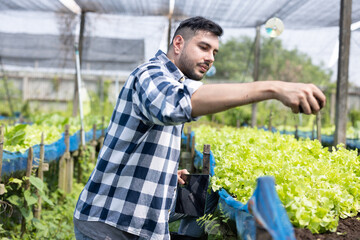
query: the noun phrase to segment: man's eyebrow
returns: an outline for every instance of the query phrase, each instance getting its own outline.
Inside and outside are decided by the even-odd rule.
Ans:
[[[198,44],[203,44],[210,48],[212,47],[209,43],[202,41]],[[214,52],[218,53],[218,49],[214,49]]]

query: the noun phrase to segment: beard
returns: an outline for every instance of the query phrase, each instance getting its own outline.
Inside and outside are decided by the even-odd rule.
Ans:
[[[209,64],[207,63],[198,63],[194,64],[187,56],[182,54],[179,60],[178,65],[179,65],[178,67],[182,72],[184,75],[191,79],[196,80],[202,80],[206,72],[202,73],[200,72],[196,72],[196,67],[200,65],[201,64],[206,64],[209,68]]]

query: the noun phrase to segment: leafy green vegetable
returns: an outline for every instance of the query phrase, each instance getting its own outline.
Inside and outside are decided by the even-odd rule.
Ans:
[[[20,145],[24,143],[26,134],[25,130],[27,126],[26,124],[21,124],[17,125],[12,128],[7,128],[5,132],[5,138],[9,143],[9,145]]]
[[[235,196],[237,200],[244,203],[249,200],[256,186],[256,179],[261,176],[268,175],[275,177],[276,187],[277,192],[288,214],[290,220],[294,226],[310,229],[314,233],[319,233],[327,231],[336,231],[338,219],[356,216],[360,209],[360,163],[357,151],[350,151],[340,145],[330,151],[322,146],[319,141],[306,139],[296,140],[292,135],[284,135],[251,128],[236,129],[229,127],[218,129],[206,126],[200,126],[194,130],[196,134],[197,147],[201,148],[204,144],[211,144],[211,149],[216,160],[215,175],[211,180],[212,188],[216,190],[223,188]]]
[[[44,144],[50,144],[55,142],[61,138],[61,134],[64,132],[66,123],[70,125],[69,134],[72,135],[79,131],[81,127],[80,120],[78,117],[69,117],[63,116],[59,114],[40,114],[33,118],[33,125],[21,124],[11,126],[7,126],[5,132],[5,138],[4,149],[8,151],[14,152],[18,151],[21,152],[25,152],[28,148],[41,143],[41,134],[44,133]],[[90,131],[95,123],[97,129],[106,128],[110,117],[105,118],[103,124],[101,117],[97,116],[87,116],[84,120],[84,127],[85,131]]]
[[[41,143],[41,134],[44,133],[44,143],[49,144],[54,142],[60,139],[62,131],[54,126],[44,126],[35,124],[31,125],[19,124],[20,125],[11,126],[6,128],[5,135],[4,149],[13,152],[19,151],[24,153],[28,148]]]

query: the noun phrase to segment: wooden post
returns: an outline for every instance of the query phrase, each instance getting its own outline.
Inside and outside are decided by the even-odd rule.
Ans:
[[[187,131],[187,138],[186,151],[187,155],[186,153],[185,164],[185,168],[189,171],[191,171],[193,168],[193,163],[191,155],[191,149],[190,145],[191,139],[191,126],[188,126]]]
[[[338,66],[336,100],[336,126],[334,138],[334,142],[335,146],[340,143],[343,143],[346,147],[346,136],[347,114],[348,85],[349,54],[350,50],[350,46],[351,28],[350,30],[352,15],[352,0],[341,0],[340,13],[340,20],[339,25],[340,29],[339,40],[339,53]]]
[[[86,13],[85,11],[82,11],[80,21],[80,28],[78,44],[79,46],[79,53],[80,63],[82,63],[83,44],[84,34],[85,27]],[[79,84],[78,83],[76,78],[75,77],[74,88],[73,106],[73,110],[72,115],[73,117],[77,116],[77,115],[79,108],[79,101],[78,88],[82,87],[77,85]]]
[[[0,195],[3,195],[5,191],[5,185],[3,184],[2,183],[1,177],[2,169],[3,150],[4,140],[4,127],[2,124],[0,127]]]
[[[336,102],[335,104],[336,98],[336,94],[333,90],[331,93],[330,102],[330,123],[333,124],[335,123],[335,116]]]
[[[103,145],[104,137],[104,117],[102,117],[101,132],[101,137],[99,138],[100,148],[101,149]]]
[[[66,188],[66,193],[71,193],[72,189],[73,175],[73,159],[70,155],[70,153],[66,155]]]
[[[65,179],[64,179],[63,183],[64,189],[66,193],[70,193],[72,191],[73,171],[73,159],[70,154],[70,140],[69,129],[69,125],[66,125],[65,136],[65,140],[66,148],[64,156],[65,165],[64,174]]]
[[[191,163],[190,141],[191,133],[191,129],[190,125],[187,129],[186,136],[186,145],[185,150],[181,152],[180,160],[179,164],[179,168],[184,169],[188,169],[186,170],[191,171],[192,168]]]
[[[191,154],[191,173],[194,173],[195,171],[194,161],[195,153],[195,135],[193,135],[192,139]]]
[[[93,136],[91,144],[93,148],[93,150],[91,154],[91,162],[97,161],[96,160],[96,148],[97,144],[96,133],[96,124],[93,124]]]
[[[65,151],[64,155],[60,158],[59,163],[59,172],[58,177],[59,175],[58,181],[58,185],[59,189],[62,189],[65,193],[66,189],[66,183],[65,185],[66,174],[66,159],[70,157],[69,146],[70,142],[69,141],[69,125],[65,125],[65,140],[64,138],[66,148]]]
[[[202,169],[203,174],[210,174],[210,145],[206,144],[205,143],[203,150],[203,171]]]
[[[312,131],[312,135],[311,139],[314,140],[315,138],[315,129],[316,121],[313,122]]]
[[[168,51],[171,43],[171,34],[172,24],[172,20],[173,10],[171,6],[169,8],[168,23],[168,28],[167,37],[168,39],[167,38],[168,46],[167,44]],[[171,2],[170,0],[169,2]]]
[[[238,118],[236,122],[236,127],[239,128],[240,128],[240,120]]]
[[[316,118],[317,134],[317,138],[320,143],[321,143],[321,113],[320,111],[316,114]]]
[[[77,176],[77,182],[80,183],[81,183],[82,176],[82,172],[81,161],[78,161]],[[84,153],[86,147],[82,141],[81,142],[81,143],[79,147],[79,152],[78,159],[83,159]],[[84,131],[81,127],[80,132],[80,136],[82,136],[82,132]]]
[[[44,134],[43,132],[41,136],[40,151],[40,156],[38,170],[37,174],[39,179],[43,180],[43,170],[44,152]],[[41,207],[42,201],[41,197],[38,193],[38,190],[37,193],[38,199],[37,208],[34,208],[34,214],[35,218],[40,219],[41,215],[41,213],[42,205]]]
[[[259,72],[260,56],[260,36],[261,38],[260,32],[260,28],[261,24],[258,24],[256,28],[255,46],[254,57],[254,69],[253,74],[254,82],[257,81],[258,81]],[[251,127],[253,127],[253,129],[256,125],[257,119],[257,105],[258,104],[254,103],[252,105],[252,110]]]
[[[186,151],[189,152],[190,151],[190,147],[191,133],[191,128],[190,125],[187,129],[187,138]]]
[[[28,177],[29,178],[31,174],[33,158],[33,149],[31,146],[28,151],[27,167],[26,170],[26,177]],[[26,190],[30,188],[30,182],[28,179],[24,182],[26,182],[25,187]]]
[[[28,151],[27,165],[26,172],[26,176],[27,178],[25,182],[25,191],[30,189],[30,183],[29,178],[31,175],[32,166],[33,158],[33,149],[31,146]],[[21,237],[22,237],[26,230],[26,220],[23,216],[22,218],[21,229]],[[24,199],[24,207],[27,208],[27,203]]]

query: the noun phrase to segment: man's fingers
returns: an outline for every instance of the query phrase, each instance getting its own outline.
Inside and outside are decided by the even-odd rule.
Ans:
[[[298,112],[296,108],[297,107],[292,108],[293,112],[295,113],[300,112],[298,113],[311,114],[315,114],[321,110],[325,105],[326,101],[326,97],[325,96],[320,89],[313,85],[313,86],[310,92],[307,92],[306,96],[304,99],[300,99],[300,101],[298,107]]]
[[[299,112],[303,111],[301,112],[304,113],[308,115],[312,113],[312,108],[310,103],[308,99],[305,99],[305,100],[301,102],[299,108]]]
[[[183,179],[179,178],[178,179],[178,183],[182,185],[186,183],[185,182]]]
[[[325,106],[326,102],[326,97],[322,91],[317,87],[314,84],[313,96],[316,100],[318,104],[320,109],[318,110],[320,110]]]
[[[326,98],[324,94],[323,95],[321,91],[321,94],[317,95],[314,95],[319,105],[320,109],[323,109],[321,108],[325,107],[326,102]]]
[[[183,170],[178,170],[177,173],[178,183],[181,184],[185,184],[184,176],[185,174],[189,174],[188,170],[186,169],[181,169]]]
[[[315,114],[320,111],[322,107],[321,108],[322,103],[316,98],[312,96],[309,100],[309,103],[311,107],[311,112],[308,114]]]

